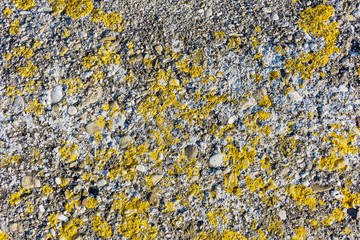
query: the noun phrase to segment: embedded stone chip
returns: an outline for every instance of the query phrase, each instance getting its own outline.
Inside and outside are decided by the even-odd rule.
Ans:
[[[64,93],[63,95],[63,90],[62,85],[58,85],[54,87],[51,92],[51,97],[52,103],[57,103],[61,101],[62,100]]]
[[[219,153],[218,154],[212,155],[209,160],[209,165],[210,167],[215,168],[219,167],[224,166],[223,161],[224,156],[225,158],[225,154]]]
[[[33,177],[29,176],[24,176],[21,183],[23,188],[29,189],[33,188],[37,188],[41,187],[41,185],[40,180],[37,179]]]
[[[24,100],[22,96],[17,96],[14,101],[14,102],[12,106],[14,113],[17,114],[23,111],[24,109],[25,104]]]
[[[132,137],[128,135],[124,135],[126,136],[121,137],[119,140],[120,149],[126,148],[126,147],[130,146],[133,142],[134,141]]]
[[[86,127],[86,132],[91,135],[92,135],[96,132],[102,132],[103,128],[104,127],[100,126],[94,122],[89,123]]]

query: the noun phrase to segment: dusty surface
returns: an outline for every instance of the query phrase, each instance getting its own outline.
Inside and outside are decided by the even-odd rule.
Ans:
[[[0,110],[0,239],[310,239],[360,239],[358,208],[360,204],[359,171],[360,98],[359,93],[360,5],[353,1],[173,1],[17,0],[0,2]]]

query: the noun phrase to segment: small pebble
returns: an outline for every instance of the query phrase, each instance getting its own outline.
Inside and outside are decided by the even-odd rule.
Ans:
[[[219,154],[212,155],[209,160],[209,166],[213,168],[215,168],[220,167],[224,165],[223,163],[223,159],[225,156],[225,154],[217,153]]]
[[[141,172],[146,172],[147,170],[147,169],[144,165],[140,164],[141,165],[136,166],[136,170],[137,170]]]
[[[98,187],[102,187],[106,185],[107,184],[106,180],[102,179],[97,181],[97,185]]]
[[[52,103],[57,103],[61,101],[63,97],[63,92],[62,85],[59,85],[55,86],[51,92],[51,97]]]
[[[102,132],[103,128],[104,127],[100,126],[94,122],[89,123],[86,127],[86,132],[91,135],[92,135],[96,132]]]
[[[287,216],[286,211],[282,210],[279,211],[279,216],[281,220],[286,220],[287,218]]]
[[[213,12],[212,13],[212,8],[208,8],[205,12],[205,17],[207,18],[211,17]]]
[[[23,111],[24,109],[25,104],[24,100],[22,96],[17,96],[14,101],[14,102],[12,106],[14,113],[15,114],[17,114]]]
[[[130,146],[133,142],[134,141],[132,137],[130,135],[126,135],[122,137],[119,140],[120,149],[126,148],[126,147]]]
[[[68,110],[68,114],[71,115],[75,115],[77,112],[77,108],[73,106],[69,106]]]
[[[271,20],[276,21],[280,20],[279,19],[279,18],[278,14],[274,13],[275,14],[272,14]]]
[[[39,211],[41,212],[45,212],[45,209],[43,205],[39,205]]]
[[[61,183],[61,179],[58,177],[56,177],[55,180],[56,184],[60,185]]]
[[[185,156],[189,159],[196,158],[198,151],[197,147],[193,145],[189,145],[185,147]]]
[[[57,216],[58,220],[66,222],[69,220],[67,216],[66,218],[66,216],[62,214],[58,214]]]

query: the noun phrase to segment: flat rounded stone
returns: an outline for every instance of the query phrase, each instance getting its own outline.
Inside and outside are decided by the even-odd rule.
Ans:
[[[89,123],[86,127],[86,132],[91,135],[92,135],[96,132],[102,132],[103,128],[104,127],[100,126],[94,122]]]
[[[54,87],[51,92],[51,97],[52,103],[56,103],[61,101],[63,97],[63,92],[62,85],[58,85]]]
[[[209,160],[209,166],[215,168],[219,167],[224,166],[223,161],[224,156],[225,158],[225,154],[217,153],[219,154],[212,155]]]
[[[23,111],[24,110],[24,106],[25,106],[24,100],[22,96],[17,96],[14,101],[13,105],[12,106],[14,113],[17,114]]]

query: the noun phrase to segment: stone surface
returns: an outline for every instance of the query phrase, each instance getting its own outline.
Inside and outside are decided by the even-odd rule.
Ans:
[[[207,18],[211,17],[213,13],[212,8],[208,8],[205,12],[205,17]]]

